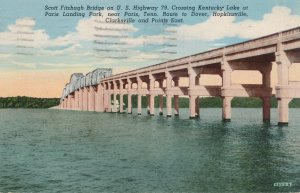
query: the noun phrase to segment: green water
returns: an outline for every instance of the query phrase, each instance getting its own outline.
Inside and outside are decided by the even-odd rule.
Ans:
[[[221,109],[201,109],[201,119],[189,120],[187,109],[180,109],[180,117],[167,118],[162,116],[151,117],[146,115],[139,116],[135,115],[47,110],[21,110],[5,109],[0,111],[0,192],[172,192],[281,192],[300,191],[300,109],[290,109],[290,124],[287,128],[277,126],[276,109],[272,109],[272,117],[271,124],[262,124],[261,119],[261,109],[233,109],[232,122],[228,123],[221,123]],[[292,185],[280,187],[273,184],[283,182],[288,182]]]

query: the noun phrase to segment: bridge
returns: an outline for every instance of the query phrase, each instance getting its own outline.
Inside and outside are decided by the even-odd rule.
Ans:
[[[159,99],[159,114],[163,113],[163,97],[166,97],[166,101],[167,117],[179,115],[179,96],[189,96],[189,114],[191,119],[199,116],[199,96],[214,96],[221,97],[223,101],[222,116],[224,121],[230,121],[231,117],[231,100],[235,97],[258,97],[262,99],[263,108],[263,121],[270,121],[271,98],[272,94],[271,81],[271,76],[272,64],[277,64],[277,83],[275,87],[278,104],[278,123],[281,125],[287,125],[289,120],[289,102],[294,98],[300,98],[300,81],[289,81],[289,67],[294,64],[300,62],[300,27],[292,29],[236,44],[200,53],[177,59],[114,75],[112,75],[111,69],[98,69],[85,75],[77,73],[72,75],[70,81],[64,89],[59,108],[64,109],[103,112],[125,112],[123,105],[118,108],[116,102],[112,104],[118,97],[122,105],[124,96],[127,95],[128,102],[127,113],[132,114],[132,96],[137,94],[137,113],[142,114],[142,96],[147,96],[148,100],[148,109],[150,115],[155,115],[154,99],[157,95]],[[232,84],[232,73],[236,70],[254,70],[260,72],[262,76],[262,84]],[[218,86],[206,86],[201,84],[200,79],[201,75],[213,75],[213,77],[221,77],[222,81],[222,85]],[[188,82],[188,86],[182,86],[178,83],[185,78]],[[174,98],[174,106],[172,110],[172,98]]]

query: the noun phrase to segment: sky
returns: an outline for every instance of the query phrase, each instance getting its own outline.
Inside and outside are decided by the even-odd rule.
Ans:
[[[201,52],[259,37],[295,27],[300,26],[300,2],[296,0],[230,0],[188,0],[184,1],[174,0],[143,0],[139,1],[127,0],[29,0],[1,0],[0,13],[0,97],[15,96],[54,97],[60,97],[65,84],[69,81],[71,74],[80,72],[85,74],[97,68],[112,68],[115,74]],[[115,24],[105,23],[108,13],[120,13],[119,19],[126,18],[124,9],[127,4],[131,9],[134,5],[143,6],[158,6],[157,14],[162,14],[161,6],[167,6],[172,13],[177,11],[170,10],[172,6],[218,6],[234,5],[247,8],[245,17],[213,17],[209,11],[208,16],[184,16],[184,22],[170,25],[147,23]],[[83,6],[114,7],[114,10],[100,12],[104,16],[88,16],[87,10],[85,17],[77,16],[69,17],[61,15],[57,17],[51,16],[45,16],[45,6]],[[240,72],[234,74],[234,81],[238,83],[248,83],[250,77],[257,77],[250,81],[259,82],[262,78],[258,72]],[[299,78],[300,67],[293,67],[290,74],[292,80]],[[220,78],[209,77],[203,82],[211,83],[220,82]],[[276,84],[276,65],[272,73],[272,84]],[[146,19],[140,11],[139,16],[134,19]],[[123,10],[116,10],[117,5],[121,6]]]

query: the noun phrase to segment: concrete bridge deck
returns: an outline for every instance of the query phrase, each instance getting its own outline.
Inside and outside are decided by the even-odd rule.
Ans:
[[[199,96],[215,96],[222,97],[223,101],[223,120],[228,122],[231,118],[231,101],[233,97],[260,97],[263,102],[263,121],[270,121],[270,100],[272,95],[271,80],[271,72],[273,63],[277,64],[277,78],[278,82],[275,89],[278,102],[278,124],[288,124],[288,105],[292,98],[300,98],[300,82],[289,81],[289,68],[292,64],[300,62],[300,27],[299,27],[240,43],[161,63],[122,73],[115,75],[111,75],[110,69],[102,69],[89,73],[85,77],[81,74],[74,74],[71,78],[70,83],[66,85],[61,101],[60,108],[65,109],[81,110],[105,112],[117,112],[117,104],[112,105],[110,100],[116,101],[117,95],[123,105],[123,96],[128,95],[128,102],[127,113],[132,113],[132,95],[138,95],[138,113],[140,114],[142,110],[141,105],[141,98],[146,95],[148,98],[148,109],[150,115],[154,115],[154,97],[159,96],[160,102],[159,106],[160,110],[159,114],[162,114],[163,102],[163,97],[166,97],[167,103],[167,116],[172,116],[172,97],[174,97],[174,115],[178,115],[179,111],[179,96],[189,96],[190,117],[193,118],[199,116]],[[254,70],[262,73],[262,84],[251,84],[253,85],[242,84],[238,85],[232,84],[232,72],[236,70]],[[222,86],[209,86],[201,85],[200,79],[201,75],[212,75],[221,77],[222,81]],[[188,78],[188,86],[181,86],[179,83],[182,78]],[[121,104],[119,111],[121,113],[125,112]]]

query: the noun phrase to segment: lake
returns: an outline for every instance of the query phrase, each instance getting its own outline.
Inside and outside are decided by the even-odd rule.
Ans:
[[[231,122],[225,124],[221,120],[221,109],[215,108],[204,108],[200,110],[201,119],[188,119],[188,109],[180,109],[180,117],[147,116],[144,108],[144,114],[140,116],[136,115],[86,112],[40,109],[0,109],[0,192],[121,192],[271,192],[300,191],[300,109],[290,109],[290,124],[286,127],[277,126],[277,109],[272,109],[272,118],[270,124],[262,123],[261,109],[233,109]]]

